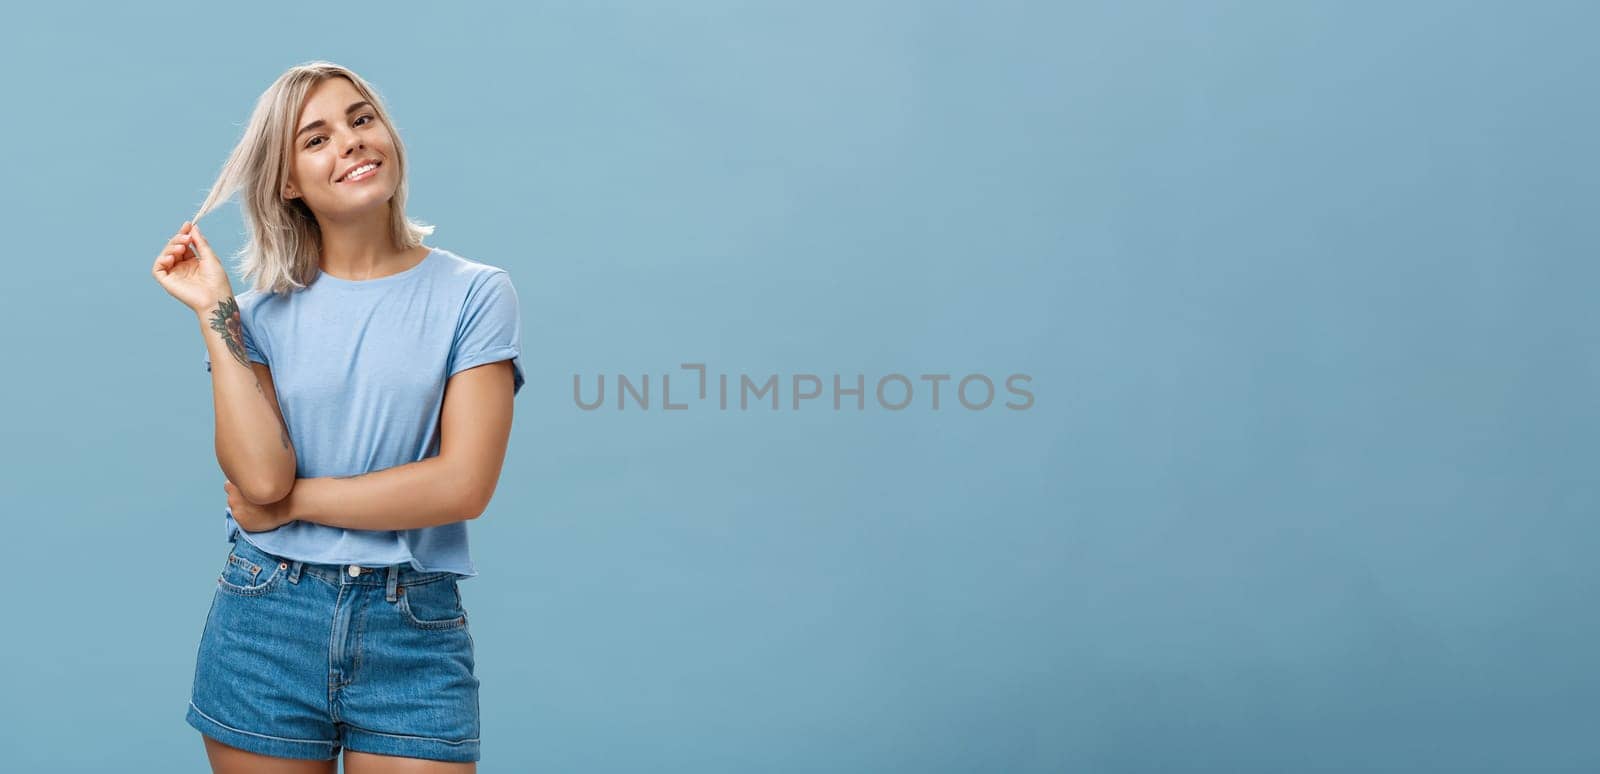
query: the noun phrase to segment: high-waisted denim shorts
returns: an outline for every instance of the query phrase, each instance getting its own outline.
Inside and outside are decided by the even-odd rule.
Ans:
[[[406,565],[371,567],[304,563],[267,554],[239,534],[226,557],[200,642],[187,721],[205,735],[231,746],[266,755],[302,759],[333,759],[341,749],[446,761],[479,761],[479,682],[474,673],[474,649],[455,573],[419,572]]]

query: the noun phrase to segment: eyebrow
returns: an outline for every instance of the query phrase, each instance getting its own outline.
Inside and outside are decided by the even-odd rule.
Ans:
[[[299,130],[296,135],[297,138],[306,132],[316,128],[324,126],[326,122],[320,119],[306,125]],[[354,112],[363,107],[370,106],[370,103],[366,101],[359,101],[347,107],[345,111],[346,115]]]

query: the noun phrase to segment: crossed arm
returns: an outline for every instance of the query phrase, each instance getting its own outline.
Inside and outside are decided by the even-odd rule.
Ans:
[[[513,378],[511,361],[501,360],[461,371],[447,381],[441,414],[439,455],[424,460],[351,477],[298,478],[286,498],[270,504],[255,504],[229,490],[229,503],[241,528],[251,532],[269,530],[296,520],[360,530],[400,530],[421,528],[477,518],[486,508],[496,487],[506,453],[513,416]]]

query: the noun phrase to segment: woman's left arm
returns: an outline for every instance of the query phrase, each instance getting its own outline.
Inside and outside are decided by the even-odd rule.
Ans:
[[[439,455],[420,461],[350,477],[298,478],[287,499],[262,508],[267,529],[298,520],[351,529],[374,530],[414,529],[474,519],[484,512],[495,491],[508,445],[513,415],[513,372],[510,360],[500,360],[461,371],[449,379],[443,399]]]

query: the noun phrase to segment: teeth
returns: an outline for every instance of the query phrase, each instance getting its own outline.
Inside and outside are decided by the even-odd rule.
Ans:
[[[376,163],[369,163],[361,166],[348,172],[341,180],[342,181],[357,177],[372,169],[376,168]]]

